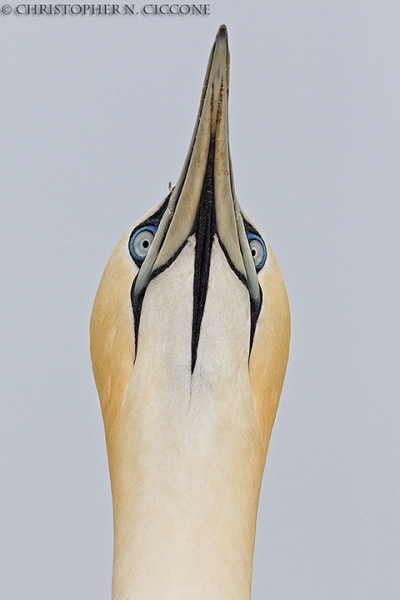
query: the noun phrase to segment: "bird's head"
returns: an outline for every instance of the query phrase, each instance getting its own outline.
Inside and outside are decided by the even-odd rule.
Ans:
[[[198,115],[191,143],[179,180],[166,198],[135,223],[122,238],[109,259],[96,296],[91,323],[91,349],[94,373],[102,407],[106,430],[111,426],[119,412],[136,368],[141,370],[150,387],[153,383],[163,391],[173,384],[176,393],[189,394],[195,380],[205,393],[214,394],[218,386],[232,386],[233,396],[242,383],[236,379],[248,377],[264,443],[266,448],[275,415],[286,368],[290,331],[289,308],[284,284],[275,258],[267,242],[257,227],[241,208],[235,194],[228,136],[229,55],[226,28],[221,26],[209,59]]]

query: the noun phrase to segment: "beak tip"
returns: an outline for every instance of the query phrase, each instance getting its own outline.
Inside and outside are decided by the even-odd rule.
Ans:
[[[216,38],[216,40],[222,38],[227,40],[227,29],[226,25],[222,24],[219,29]]]

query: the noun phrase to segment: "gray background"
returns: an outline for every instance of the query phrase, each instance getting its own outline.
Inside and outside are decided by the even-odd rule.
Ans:
[[[292,308],[293,334],[288,373],[272,438],[260,506],[253,591],[253,600],[396,600],[400,598],[399,497],[399,200],[398,196],[399,120],[399,2],[385,0],[213,2],[210,17],[1,17],[1,223],[1,470],[0,597],[9,600],[109,600],[112,551],[111,501],[101,418],[88,355],[88,324],[93,296],[106,261],[119,237],[132,223],[166,194],[168,182],[178,178],[193,128],[207,59],[218,25],[227,23],[231,48],[231,145],[238,198],[270,240],[283,272]]]

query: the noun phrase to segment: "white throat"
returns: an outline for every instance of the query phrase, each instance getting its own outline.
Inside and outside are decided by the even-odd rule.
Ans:
[[[231,269],[217,240],[213,244],[209,284],[202,324],[195,370],[191,375],[192,307],[195,240],[193,236],[172,265],[150,282],[142,306],[136,360],[122,406],[112,426],[115,443],[111,452],[115,534],[113,600],[248,600],[250,592],[255,525],[260,484],[265,458],[261,441],[262,435],[249,378],[250,303],[247,289]]]

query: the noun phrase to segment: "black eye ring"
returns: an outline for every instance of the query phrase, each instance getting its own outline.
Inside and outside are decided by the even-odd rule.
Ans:
[[[146,257],[157,230],[157,227],[153,225],[147,225],[136,230],[131,236],[129,243],[129,250],[132,257],[136,262],[142,263]]]
[[[257,272],[259,272],[265,264],[267,257],[267,249],[265,243],[261,237],[251,232],[248,232],[247,235],[252,255]]]

